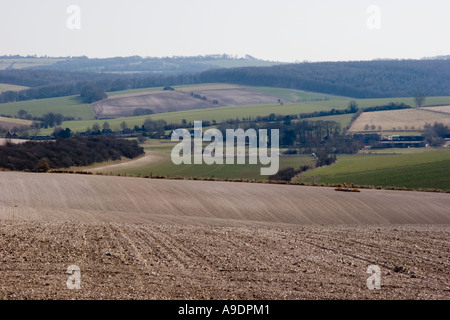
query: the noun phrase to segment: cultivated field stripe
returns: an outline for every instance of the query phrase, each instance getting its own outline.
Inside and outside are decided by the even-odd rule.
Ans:
[[[242,223],[248,221],[268,223],[305,224],[450,224],[450,194],[378,190],[364,190],[360,193],[347,193],[337,192],[330,188],[242,183],[177,180],[159,180],[139,178],[102,176],[2,172],[0,176],[0,212],[10,218],[12,210],[15,217],[28,219],[122,222],[160,221],[165,218],[172,218],[186,220]]]

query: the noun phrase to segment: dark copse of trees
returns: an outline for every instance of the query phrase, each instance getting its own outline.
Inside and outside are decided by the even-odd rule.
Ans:
[[[85,86],[81,89],[81,91],[80,95],[83,99],[83,101],[90,104],[91,103],[105,99],[107,96],[104,89],[100,86],[95,84],[89,84]]]
[[[29,89],[17,91],[7,91],[0,94],[0,103],[57,97],[80,94],[83,87],[90,83],[96,83],[105,89],[105,84],[113,85],[114,80],[120,78],[120,75],[99,74],[95,73],[77,72],[51,71],[49,70],[0,70],[0,83],[5,83],[30,87]]]
[[[82,72],[53,71],[49,70],[39,70],[16,69],[12,70],[0,70],[0,82],[5,83],[35,88],[66,83],[75,83],[97,81],[112,77],[111,75],[105,74]]]
[[[445,138],[450,138],[450,130],[448,126],[446,126],[442,123],[434,123],[434,125],[429,124],[425,125],[424,129],[424,133],[422,135],[424,138],[425,142],[431,145],[432,146],[442,146],[445,142]]]
[[[62,114],[56,113],[56,114],[51,112],[50,113],[44,114],[41,121],[41,127],[45,128],[58,126],[61,125],[62,121],[64,120],[64,116]]]
[[[384,61],[327,62],[292,64],[267,67],[252,67],[208,70],[200,74],[200,82],[209,82],[234,83],[236,84],[290,88],[360,98],[379,98],[413,96],[419,87],[428,96],[450,96],[450,60],[390,60]]]
[[[152,109],[146,108],[135,108],[133,112],[133,116],[140,116],[154,114],[154,111]]]
[[[301,119],[317,117],[329,116],[333,115],[352,114],[358,112],[359,109],[355,101],[351,101],[348,108],[344,110],[337,109],[333,108],[331,110],[327,111],[317,111],[309,113],[302,113],[299,115]]]
[[[62,127],[57,127],[53,132],[53,137],[58,138],[67,139],[72,137],[72,133],[70,129],[70,128],[63,129]]]
[[[269,176],[269,180],[274,181],[287,181],[287,182],[291,181],[294,177],[302,172],[309,170],[310,168],[309,166],[305,165],[306,166],[302,166],[297,170],[291,167],[285,168],[280,170],[274,175]]]
[[[0,70],[0,83],[5,83],[17,85],[27,86],[32,88],[18,91],[7,91],[0,94],[0,103],[30,100],[83,94],[87,94],[82,92],[88,87],[99,87],[105,92],[141,88],[175,85],[192,84],[198,83],[198,75],[180,75],[168,76],[145,74],[138,74],[130,75],[86,72],[53,71],[45,70]],[[92,95],[95,97],[103,96],[100,92],[90,89],[88,96]]]
[[[147,118],[144,122],[144,123],[142,127],[142,131],[146,132],[146,135],[152,138],[158,139],[165,135],[165,130],[168,130],[167,123],[165,120],[153,120],[149,118]]]
[[[326,153],[325,150],[319,150],[316,154],[316,167],[328,166],[336,162],[336,155],[331,155],[331,156]]]
[[[408,109],[412,107],[408,105],[406,105],[403,103],[396,103],[392,102],[390,103],[382,106],[368,107],[363,109],[364,112],[369,112],[384,111],[393,110]]]
[[[67,168],[73,166],[85,166],[97,162],[120,159],[121,157],[134,158],[144,153],[143,148],[138,146],[137,141],[133,141],[102,136],[96,136],[94,137],[73,137],[69,139],[60,139],[50,142],[34,142],[30,141],[23,144],[14,144],[8,143],[4,146],[0,147],[0,168],[4,168],[8,170],[27,171],[39,172],[40,171],[48,171],[48,169]]]

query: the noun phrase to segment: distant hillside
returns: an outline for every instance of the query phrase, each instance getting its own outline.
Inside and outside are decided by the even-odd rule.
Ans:
[[[450,60],[450,55],[438,55],[440,56],[428,57],[422,58],[425,60]]]
[[[242,58],[224,54],[219,55],[212,55],[188,57],[165,57],[161,58],[153,57],[142,57],[138,56],[106,58],[89,58],[84,56],[80,57],[58,58],[24,57],[16,56],[10,57],[6,56],[0,57],[0,70],[30,69],[85,72],[122,73],[146,73],[170,75],[185,73],[191,73],[200,72],[215,68],[230,68],[237,67],[270,66],[282,64],[278,62],[260,60],[248,55]]]
[[[45,68],[56,63],[61,61],[65,61],[69,59],[68,57],[64,58],[42,57],[30,56],[8,55],[10,56],[0,56],[0,70],[13,70],[26,69],[32,67],[38,67]]]
[[[232,68],[233,66],[249,64],[258,65],[271,64],[248,56],[241,59],[225,56],[187,57],[168,58],[143,58],[137,57],[102,59],[72,58],[68,60],[46,65],[44,70],[42,66],[25,69],[0,70],[0,83],[30,87],[29,89],[18,91],[7,91],[0,94],[0,103],[74,95],[80,94],[87,85],[94,86],[108,92],[141,88],[208,83],[221,83],[294,89],[355,98],[377,98],[410,97],[420,90],[425,96],[450,96],[450,60],[392,60],[282,64],[267,66],[248,66]],[[159,71],[148,71],[156,69],[152,65],[161,67]],[[63,69],[82,71],[65,71]]]
[[[239,68],[229,69],[211,70],[201,73],[199,80],[203,82],[216,82],[246,85],[290,88],[358,98],[380,98],[413,96],[416,91],[420,91],[429,96],[450,96],[450,60],[387,60],[383,61],[328,62],[291,64],[268,67]]]

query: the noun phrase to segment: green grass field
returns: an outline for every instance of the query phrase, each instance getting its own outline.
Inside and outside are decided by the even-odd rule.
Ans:
[[[149,164],[138,167],[132,166],[126,168],[122,168],[99,170],[103,173],[117,175],[150,176],[163,176],[173,178],[181,177],[188,178],[215,178],[220,180],[235,179],[245,179],[259,181],[264,181],[268,179],[268,176],[261,176],[260,171],[261,165],[252,165],[248,164],[242,165],[235,164],[235,165],[226,164],[220,165],[208,165],[204,164],[200,165],[176,165],[172,163],[170,156],[173,146],[177,143],[168,141],[150,140],[143,145],[146,151],[156,152],[162,157],[155,163]],[[314,166],[314,160],[311,156],[298,156],[280,157],[280,169],[288,167],[293,167],[297,169],[303,165]]]
[[[248,87],[249,89],[260,92],[270,95],[289,100],[295,102],[303,102],[317,100],[331,100],[348,99],[350,98],[340,96],[330,95],[319,93],[293,89],[280,88],[266,87]]]
[[[75,132],[85,131],[87,127],[92,127],[96,122],[100,124],[107,120],[113,130],[120,130],[120,125],[124,120],[130,128],[136,125],[141,126],[146,118],[150,117],[154,120],[163,119],[170,123],[181,123],[182,119],[192,122],[198,120],[215,120],[220,123],[229,119],[265,116],[272,113],[286,115],[292,114],[309,113],[316,111],[327,111],[333,108],[338,109],[346,109],[350,100],[332,100],[328,101],[313,101],[302,103],[285,104],[282,106],[278,104],[225,107],[164,113],[149,116],[131,117],[102,120],[77,121],[63,122],[62,127],[69,128]],[[412,102],[412,98],[396,99],[372,99],[356,100],[360,107],[366,107],[386,104],[392,101],[408,103],[406,102]],[[427,103],[434,104],[445,104],[445,100],[450,105],[450,97],[437,97],[433,98],[428,98]],[[350,115],[344,115],[341,117],[333,116],[341,123],[348,124]],[[321,117],[313,120],[326,120]]]
[[[140,93],[154,91],[162,90],[165,87],[155,87],[151,88],[146,88],[132,89],[117,91],[109,92],[107,93],[108,97],[111,97],[119,95],[127,94]]]
[[[321,168],[304,173],[295,181],[300,182],[322,184],[335,184],[352,183],[356,185],[378,186],[387,187],[391,186],[396,187],[403,187],[417,189],[435,189],[450,190],[450,149],[385,149],[383,150],[377,150],[377,153],[338,156],[338,162],[331,166]],[[389,153],[397,153],[395,154],[382,154],[382,152]]]
[[[321,99],[327,96],[330,100],[324,101],[310,101],[298,103],[287,103],[282,106],[278,104],[226,107],[155,114],[150,116],[153,120],[163,119],[170,123],[179,123],[185,118],[189,123],[198,120],[215,120],[220,123],[229,119],[240,119],[249,117],[266,116],[272,113],[286,115],[290,114],[309,113],[316,111],[324,111],[334,109],[346,109],[351,99],[341,97],[290,89],[251,87],[253,89],[284,98],[309,100],[307,99]],[[107,120],[113,130],[119,130],[121,122],[126,121],[129,127],[141,126],[148,116],[120,118],[104,120],[95,120],[95,115],[89,104],[84,104],[78,96],[64,97],[0,104],[0,114],[15,116],[20,109],[24,109],[30,114],[37,117],[49,112],[60,113],[67,117],[74,117],[76,121],[64,122],[61,127],[68,128],[75,132],[85,131],[87,127],[92,127],[97,121],[100,125]],[[394,102],[414,105],[413,98],[387,98],[385,99],[355,99],[360,108],[382,105]],[[339,122],[343,128],[350,122],[351,115],[340,115],[315,118],[311,120],[333,120]],[[441,105],[450,104],[450,97],[428,97],[424,105]],[[162,87],[148,88],[109,92],[107,96],[113,96],[121,94],[135,93],[162,89]],[[41,134],[50,134],[54,129],[42,130]],[[181,88],[190,86],[175,86]]]
[[[131,89],[119,91],[107,92],[108,97],[112,97],[114,96],[126,94],[141,93],[155,91],[162,90],[165,88],[161,86],[161,87],[141,88],[135,89]],[[205,86],[205,87],[213,85],[221,85],[221,83],[210,83],[206,84],[201,84],[187,85],[183,85],[171,86],[176,89],[179,88],[185,88],[192,87]]]
[[[7,103],[0,104],[0,114],[15,116],[20,109],[25,110],[34,117],[39,117],[50,112],[59,113],[67,117],[73,117],[76,119],[80,119],[87,120],[96,118],[89,104],[82,103],[80,96],[68,96],[66,97],[62,97],[46,99],[41,99],[24,101]]]
[[[347,107],[349,102],[353,100],[358,104],[359,108],[365,108],[369,107],[386,105],[392,102],[397,103],[403,103],[412,107],[416,107],[415,106],[414,98],[410,97],[401,97],[397,98],[393,98],[371,99],[357,99],[339,100],[334,100],[329,103],[335,105],[337,109]],[[445,105],[450,105],[450,96],[443,96],[441,97],[428,97],[425,99],[424,106]]]
[[[219,123],[231,119],[238,119],[268,115],[272,113],[285,115],[303,113],[308,113],[316,111],[330,110],[329,106],[319,104],[315,102],[306,103],[286,104],[282,106],[278,104],[230,107],[223,107],[208,109],[204,109],[156,114],[146,116],[130,117],[102,120],[76,121],[63,122],[61,127],[67,127],[76,132],[85,131],[87,127],[92,127],[93,124],[98,123],[101,125],[106,121],[110,124],[112,130],[119,130],[121,122],[125,121],[130,128],[136,125],[141,126],[145,120],[149,117],[154,120],[164,119],[169,123],[181,123],[182,119],[186,119],[187,123],[199,120],[215,120]]]
[[[261,165],[249,165],[251,164],[240,165],[236,164],[232,165],[225,164],[221,165],[212,165],[210,166],[205,164],[201,165],[174,165],[169,158],[166,162],[145,168],[138,168],[120,172],[120,170],[112,173],[115,174],[119,173],[123,174],[139,176],[152,175],[159,175],[174,178],[178,177],[191,178],[197,177],[206,178],[216,178],[221,180],[234,179],[245,179],[259,181],[264,181],[268,179],[268,176],[261,176],[260,171]],[[295,157],[280,157],[280,169],[288,167],[294,167],[298,169],[301,165],[313,164],[310,156],[297,156]]]
[[[314,121],[334,121],[340,124],[341,126],[341,128],[346,128],[351,122],[351,120],[353,116],[353,114],[345,114],[341,115],[338,115],[328,116],[309,118],[303,120]]]

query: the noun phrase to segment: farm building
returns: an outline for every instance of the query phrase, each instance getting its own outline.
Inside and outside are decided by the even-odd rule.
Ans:
[[[426,147],[426,144],[423,137],[421,136],[403,136],[395,135],[388,137],[384,137],[374,146],[371,148],[399,148],[420,147]]]
[[[54,136],[38,135],[36,136],[32,136],[28,139],[30,140],[45,141],[51,140],[55,140],[55,137]]]
[[[18,137],[16,133],[14,133],[8,132],[5,137],[5,139],[18,139]]]

